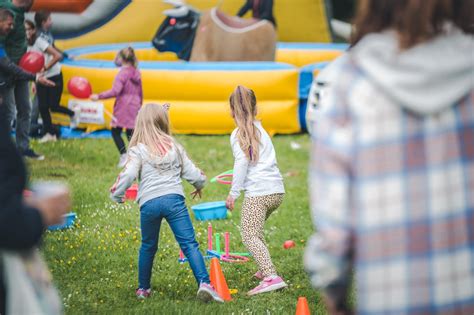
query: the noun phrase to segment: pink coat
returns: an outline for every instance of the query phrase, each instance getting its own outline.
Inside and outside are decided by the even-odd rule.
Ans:
[[[137,114],[142,104],[143,98],[142,84],[140,72],[139,70],[131,66],[123,66],[115,78],[112,89],[99,94],[99,99],[116,98],[113,111],[114,118],[112,120],[111,127],[120,127],[130,129],[134,129]]]

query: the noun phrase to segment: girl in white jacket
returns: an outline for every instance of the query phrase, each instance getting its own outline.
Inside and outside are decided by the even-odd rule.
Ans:
[[[254,91],[239,85],[230,97],[230,105],[232,116],[237,126],[233,132],[230,139],[235,161],[233,175],[232,186],[226,201],[227,208],[233,210],[235,201],[239,196],[242,189],[246,192],[242,207],[241,220],[241,234],[243,242],[255,260],[259,269],[255,275],[258,279],[262,280],[259,285],[247,294],[252,295],[268,292],[286,287],[288,285],[277,274],[264,239],[263,230],[265,222],[269,215],[281,205],[285,191],[282,177],[278,168],[274,148],[269,136],[262,126],[260,122],[256,120],[257,109]]]
[[[186,206],[181,178],[185,179],[197,189],[191,195],[201,197],[201,191],[205,184],[206,177],[192,162],[187,156],[184,148],[176,143],[170,132],[168,113],[169,105],[148,104],[141,108],[138,114],[135,129],[129,145],[128,159],[124,168],[111,190],[111,197],[114,201],[122,202],[126,190],[137,177],[139,179],[138,200],[140,207],[140,211],[142,242],[139,254],[139,286],[136,292],[137,298],[147,298],[151,295],[150,281],[153,262],[157,249],[160,228],[162,219],[166,219],[190,265],[199,287],[197,294],[198,299],[207,302],[213,300],[223,303],[222,299],[210,284],[209,275],[207,271],[195,237],[194,229]]]

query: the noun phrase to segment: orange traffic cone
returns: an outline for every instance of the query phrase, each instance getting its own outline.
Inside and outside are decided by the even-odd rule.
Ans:
[[[232,300],[227,284],[218,259],[216,258],[212,258],[211,261],[210,273],[210,277],[211,283],[219,294],[225,301],[229,301]]]
[[[299,297],[298,300],[297,304],[296,313],[295,315],[310,315],[310,312],[307,300],[305,297]]]

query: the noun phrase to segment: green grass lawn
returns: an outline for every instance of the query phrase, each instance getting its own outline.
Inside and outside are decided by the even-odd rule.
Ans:
[[[160,314],[291,314],[295,312],[298,296],[307,296],[312,314],[324,314],[325,310],[318,293],[312,289],[303,268],[302,258],[307,239],[312,232],[312,225],[309,211],[307,185],[307,168],[310,142],[307,135],[277,136],[273,139],[281,172],[284,177],[287,194],[284,203],[268,220],[265,233],[273,259],[278,271],[289,284],[289,288],[279,292],[264,294],[248,298],[245,293],[259,283],[251,277],[257,269],[253,261],[243,264],[221,263],[229,288],[238,290],[232,301],[224,304],[203,304],[195,299],[197,287],[188,264],[178,264],[178,246],[167,224],[163,224],[160,238],[159,249],[154,263],[152,279],[153,296],[146,300],[137,300],[134,291],[137,286],[137,255],[140,244],[139,209],[136,203],[116,204],[110,201],[108,191],[119,171],[116,167],[118,155],[111,139],[103,140],[91,139],[65,140],[43,145],[34,144],[35,150],[45,154],[47,160],[29,163],[30,181],[42,179],[65,181],[71,186],[73,197],[73,211],[78,214],[77,224],[69,230],[46,233],[43,245],[43,252],[63,299],[66,314],[111,313]],[[191,158],[210,178],[232,167],[233,161],[228,136],[177,136]],[[245,251],[239,235],[240,207],[240,198],[232,217],[226,220],[212,221],[215,232],[231,232],[231,251]],[[199,202],[225,200],[229,186],[218,184],[208,184],[204,191],[203,199],[198,201],[187,199],[188,207]],[[191,214],[202,251],[207,247],[207,222],[196,221]],[[283,249],[282,243],[290,238],[296,242],[296,247],[288,250]],[[301,149],[291,150],[290,142],[296,142],[301,145]],[[188,197],[193,188],[186,183],[185,187]]]

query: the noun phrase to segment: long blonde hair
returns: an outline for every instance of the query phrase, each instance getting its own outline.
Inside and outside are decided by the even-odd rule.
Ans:
[[[254,121],[257,114],[256,98],[253,90],[247,88],[239,85],[231,95],[229,100],[232,116],[238,128],[236,135],[239,145],[248,159],[252,163],[256,163],[259,159],[260,132],[254,124]]]
[[[148,150],[154,155],[163,156],[169,151],[175,142],[171,134],[168,114],[169,104],[161,105],[151,103],[149,104],[145,104],[139,111],[137,117],[133,134],[129,144],[129,148],[137,145],[141,143],[147,146]]]

